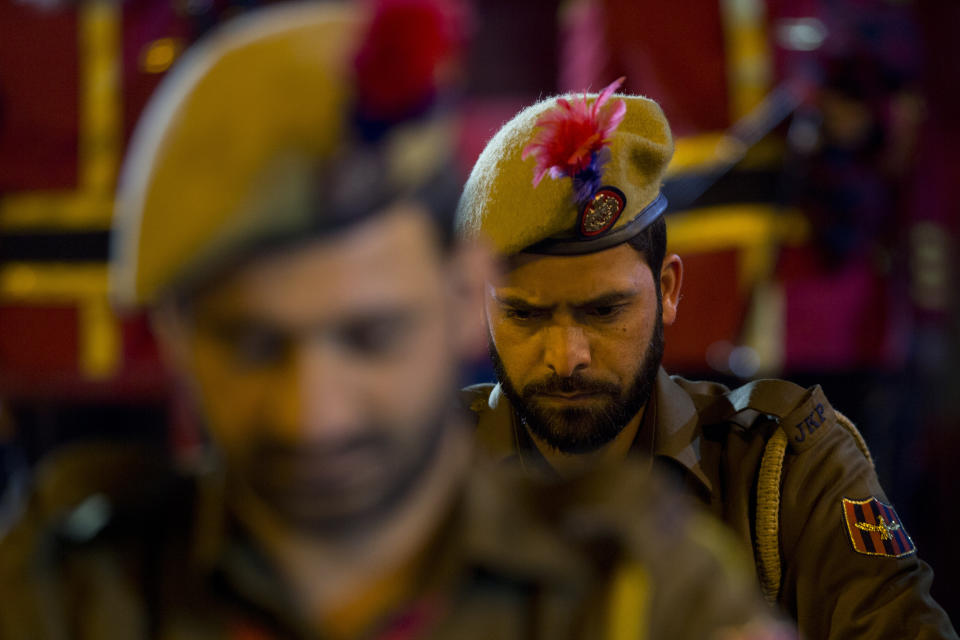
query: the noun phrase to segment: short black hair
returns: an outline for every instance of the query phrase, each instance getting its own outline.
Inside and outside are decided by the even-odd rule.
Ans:
[[[666,254],[667,236],[665,216],[661,216],[626,243],[632,247],[644,257],[654,276],[654,281],[659,296],[659,278],[662,264]]]

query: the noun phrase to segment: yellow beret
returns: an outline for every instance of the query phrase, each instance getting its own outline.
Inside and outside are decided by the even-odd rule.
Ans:
[[[584,96],[571,94],[547,99],[525,109],[504,125],[489,142],[479,157],[465,186],[457,211],[457,230],[464,237],[484,236],[499,254],[509,255],[524,251],[543,253],[570,254],[595,252],[626,241],[662,214],[667,203],[660,193],[662,178],[673,152],[673,142],[667,120],[658,104],[644,97],[613,94],[607,107],[621,99],[626,107],[623,119],[609,138],[609,158],[601,166],[600,190],[586,202],[578,202],[571,176],[545,177],[534,187],[538,159],[523,152],[537,137],[543,117],[554,113],[563,102],[584,101]],[[587,94],[585,103],[592,106],[598,94]],[[600,223],[590,228],[591,216],[599,217]]]
[[[324,203],[318,202],[318,189],[338,189],[349,182],[415,183],[443,163],[449,123],[438,117],[423,118],[388,130],[372,153],[369,145],[358,144],[353,127],[355,87],[353,60],[370,16],[369,10],[347,3],[295,3],[257,10],[230,22],[190,49],[158,88],[135,131],[120,177],[114,218],[110,278],[112,299],[121,307],[148,304],[256,248],[257,243],[301,234],[318,225],[330,195],[323,191]],[[323,178],[345,163],[352,168],[328,181],[336,185],[323,185]],[[349,154],[354,162],[340,162]]]

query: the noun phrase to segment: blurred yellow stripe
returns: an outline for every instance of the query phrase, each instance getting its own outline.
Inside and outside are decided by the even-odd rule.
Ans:
[[[122,139],[121,55],[120,44],[122,24],[121,4],[110,0],[89,0],[77,4],[78,18],[79,96],[78,149],[78,186],[75,192],[31,192],[7,195],[0,199],[0,227],[20,229],[90,230],[108,228],[112,214],[112,201],[121,153]]]
[[[770,91],[772,76],[770,47],[767,39],[765,6],[762,0],[721,0],[720,4],[726,51],[728,88],[731,120],[735,121],[751,112]]]
[[[7,263],[0,270],[0,299],[6,302],[28,302],[32,303],[73,302],[94,297],[107,297],[107,266],[101,263],[63,264]]]
[[[607,632],[606,636],[608,640],[645,640],[649,634],[650,583],[648,573],[639,563],[631,562],[619,567],[613,578],[610,594],[607,622]]]
[[[738,285],[742,291],[749,291],[757,284],[770,278],[775,268],[778,248],[782,246],[798,246],[807,242],[811,234],[810,223],[798,209],[780,209],[770,205],[735,205],[698,209],[671,215],[668,219],[668,250],[683,255],[728,250],[737,251]]]
[[[782,161],[785,145],[783,140],[773,137],[762,140],[746,150],[746,154],[741,160],[737,157],[742,150],[735,141],[726,136],[723,132],[713,132],[694,136],[686,136],[675,139],[675,151],[666,173],[667,179],[679,177],[686,173],[706,173],[730,164],[736,164],[741,169],[777,168]]]
[[[82,230],[86,231],[105,230],[109,228],[112,208],[112,196],[92,197],[84,193],[70,192],[26,192],[0,197],[0,226],[7,229],[23,229],[61,231]]]
[[[106,297],[99,297],[84,301],[79,307],[79,366],[84,376],[90,379],[106,379],[116,374],[121,364],[122,342],[121,328]]]
[[[121,67],[120,45],[122,22],[120,3],[110,0],[90,0],[79,4],[79,40],[81,67],[80,134],[80,189],[87,195],[112,196],[117,175],[121,141],[120,129],[122,104],[120,87]]]
[[[772,241],[788,245],[800,245],[807,241],[810,235],[810,226],[805,216],[797,209],[782,209],[766,204],[739,204],[698,209],[672,214],[668,218],[668,244],[671,251],[682,253],[694,253],[733,249],[745,249],[766,244]]]
[[[725,137],[723,132],[712,132],[695,136],[688,136],[675,139],[675,151],[667,172],[668,177],[681,173],[696,171],[704,171],[720,164],[721,160],[720,153],[720,146]]]
[[[81,374],[92,380],[107,378],[115,374],[121,363],[121,329],[107,299],[107,266],[101,263],[75,264],[51,264],[9,263],[0,268],[0,303],[32,305],[57,304],[76,305],[79,317],[78,360]]]

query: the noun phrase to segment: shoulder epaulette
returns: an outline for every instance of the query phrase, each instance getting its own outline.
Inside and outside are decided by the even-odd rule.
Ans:
[[[776,421],[786,438],[786,443],[793,452],[800,453],[810,448],[838,422],[837,415],[819,385],[809,388],[804,388],[785,380],[765,379],[751,382],[729,392],[727,396],[731,413],[728,419],[748,428],[760,414]],[[746,419],[738,420],[738,416]]]
[[[479,383],[463,388],[460,392],[460,400],[463,408],[477,414],[481,412],[487,407],[490,394],[495,386],[493,383]]]
[[[138,514],[133,520],[141,520],[148,514],[159,513],[165,497],[178,481],[165,454],[144,446],[109,443],[84,443],[59,450],[37,465],[28,506],[35,526],[54,533],[65,542],[85,543],[92,540],[107,528],[117,524],[124,514],[134,511]]]
[[[516,453],[516,442],[515,419],[513,407],[499,386],[491,383],[472,385],[462,390],[461,399],[476,417],[476,442],[480,451],[496,459],[500,459]]]

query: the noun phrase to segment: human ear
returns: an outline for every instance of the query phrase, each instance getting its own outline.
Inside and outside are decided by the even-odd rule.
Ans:
[[[483,241],[459,241],[453,252],[451,263],[451,272],[454,276],[453,296],[452,300],[456,330],[456,340],[463,357],[471,358],[485,354],[488,338],[487,322],[484,308],[485,286],[496,278],[493,256]]]
[[[667,326],[671,325],[675,322],[677,315],[683,276],[683,265],[679,255],[671,254],[664,258],[660,273],[660,286],[662,298],[662,314],[663,324]]]
[[[151,327],[157,342],[161,359],[169,371],[181,372],[192,370],[192,355],[190,333],[185,312],[177,303],[170,301],[164,301],[151,311],[150,316]]]

